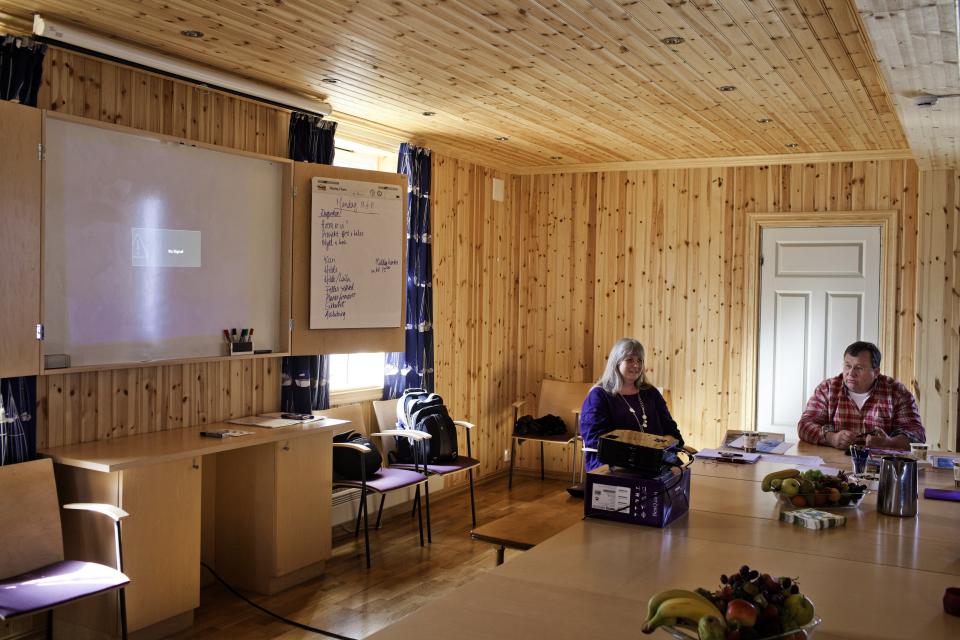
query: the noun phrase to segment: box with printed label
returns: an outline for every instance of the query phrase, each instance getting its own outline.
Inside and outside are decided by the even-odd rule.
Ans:
[[[666,467],[655,477],[640,475],[627,470],[602,466],[586,474],[584,509],[585,516],[657,527],[664,527],[688,511],[690,494],[690,472],[689,468]]]

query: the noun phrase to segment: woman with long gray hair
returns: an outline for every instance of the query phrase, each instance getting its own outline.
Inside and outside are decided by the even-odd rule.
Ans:
[[[580,429],[585,447],[597,449],[600,435],[619,429],[631,429],[658,435],[667,435],[676,438],[683,447],[683,439],[661,393],[647,382],[644,366],[645,354],[643,345],[635,339],[621,338],[613,347],[608,356],[604,372],[583,403],[580,421]],[[601,465],[595,453],[586,452],[585,464],[588,471]]]

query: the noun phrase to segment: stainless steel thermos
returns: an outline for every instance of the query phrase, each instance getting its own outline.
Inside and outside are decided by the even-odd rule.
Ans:
[[[918,474],[917,461],[912,458],[897,456],[885,456],[881,458],[877,507],[879,512],[888,515],[903,517],[913,517],[917,515],[918,497]]]

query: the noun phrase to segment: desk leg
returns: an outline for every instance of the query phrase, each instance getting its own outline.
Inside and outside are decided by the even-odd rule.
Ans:
[[[505,545],[500,545],[497,549],[497,560],[496,562],[497,566],[502,565],[504,561],[505,549]]]

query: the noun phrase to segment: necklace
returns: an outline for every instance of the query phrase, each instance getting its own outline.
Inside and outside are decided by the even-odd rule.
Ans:
[[[625,396],[621,394],[621,397],[636,421],[641,432],[645,432],[648,425],[648,420],[644,404],[638,392],[637,397],[640,406],[642,417],[642,424],[641,422],[641,418],[636,415],[636,411],[630,404]]]

